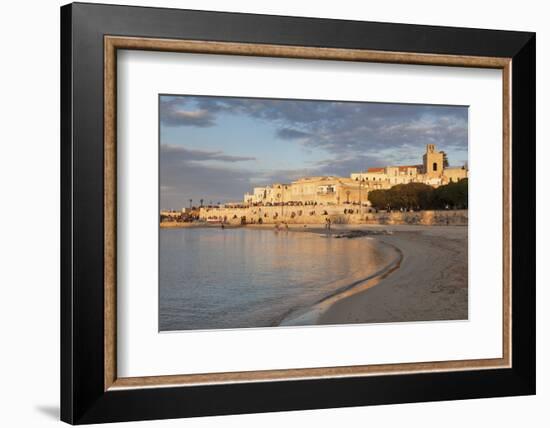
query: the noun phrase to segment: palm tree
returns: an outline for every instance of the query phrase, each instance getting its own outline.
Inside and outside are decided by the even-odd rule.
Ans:
[[[192,199],[189,199],[189,206],[191,210],[192,207]]]
[[[201,197],[200,202],[200,207],[204,206],[203,205],[203,201],[204,201]]]

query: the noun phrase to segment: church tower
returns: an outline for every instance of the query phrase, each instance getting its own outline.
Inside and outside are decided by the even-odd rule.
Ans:
[[[423,165],[424,173],[432,177],[438,177],[442,175],[444,166],[444,156],[442,152],[437,152],[435,144],[428,144],[426,147],[426,152],[423,156]]]

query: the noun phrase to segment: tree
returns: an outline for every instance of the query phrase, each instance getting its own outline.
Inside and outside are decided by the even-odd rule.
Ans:
[[[191,210],[192,208],[192,199],[189,199],[189,206]]]
[[[388,190],[374,190],[368,193],[368,200],[371,202],[372,206],[378,209],[387,209],[390,205],[390,194]]]
[[[368,198],[374,208],[381,209],[437,209],[468,209],[468,179],[463,179],[458,182],[441,186],[435,189],[428,185],[421,183],[412,183],[396,185],[389,189],[383,190],[374,190],[368,193]]]
[[[444,168],[448,168],[449,166],[448,156],[447,156],[446,152],[442,151],[441,153],[443,154],[443,166]]]
[[[434,208],[447,209],[445,208],[460,209],[468,209],[468,179],[466,178],[456,182],[452,182],[447,185],[441,186],[434,190],[433,204]]]
[[[201,197],[200,202],[200,207],[204,206],[203,205],[203,201],[204,201]]]

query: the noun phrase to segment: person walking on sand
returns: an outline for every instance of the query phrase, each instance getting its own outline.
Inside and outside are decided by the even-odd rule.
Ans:
[[[327,217],[327,227],[330,232],[331,226],[331,222],[330,218]]]

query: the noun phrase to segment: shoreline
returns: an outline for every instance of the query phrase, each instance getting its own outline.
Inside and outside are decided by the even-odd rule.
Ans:
[[[349,297],[373,287],[389,275],[400,267],[403,259],[403,253],[399,248],[391,244],[378,241],[378,242],[388,246],[396,252],[396,257],[389,263],[381,269],[365,278],[355,281],[327,296],[322,299],[309,308],[303,308],[296,310],[290,310],[276,326],[292,326],[319,325],[318,321],[325,312],[335,303],[345,298]],[[354,236],[349,239],[356,239]]]
[[[467,231],[459,228],[429,228],[401,227],[391,236],[375,236],[378,241],[393,245],[401,250],[403,257],[399,266],[378,279],[377,283],[363,287],[358,286],[346,294],[337,295],[330,305],[323,307],[321,311],[312,308],[313,324],[318,325],[428,321],[461,320],[468,320],[468,264]]]
[[[393,225],[371,224],[335,224],[328,231],[323,224],[291,224],[278,230],[271,224],[232,225],[226,228],[242,228],[254,230],[271,230],[275,233],[313,233],[337,239],[375,239],[378,244],[390,246],[398,255],[394,260],[367,278],[351,283],[307,308],[289,309],[274,326],[303,326],[426,321],[468,320],[468,228],[460,225]],[[219,224],[192,224],[192,227],[220,228]]]
[[[430,225],[420,224],[413,225],[403,224],[359,223],[349,224],[332,224],[329,231],[325,228],[325,223],[293,223],[288,225],[288,230],[283,226],[279,225],[279,231],[296,231],[313,232],[317,233],[322,232],[329,232],[352,230],[356,229],[383,228],[389,229],[401,226],[425,228],[451,228],[455,227],[464,228],[468,228],[467,224],[452,225],[442,224],[432,224]],[[168,222],[162,222],[158,224],[161,229],[205,228],[221,229],[221,223],[202,223]],[[276,230],[275,224],[246,224],[244,225],[224,224],[224,229],[236,229],[240,228],[253,229],[267,229]]]

